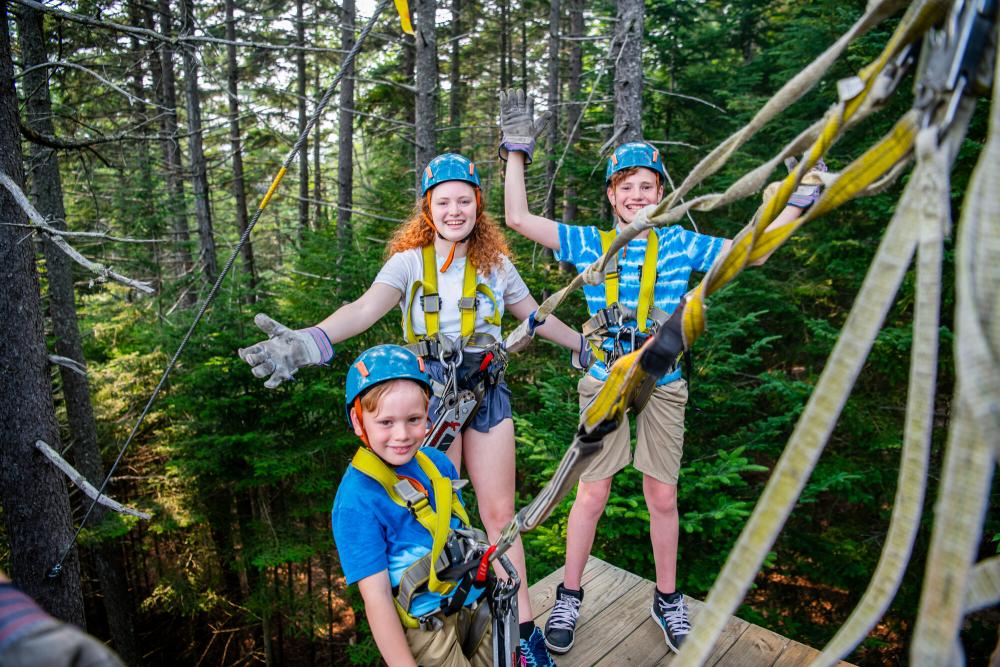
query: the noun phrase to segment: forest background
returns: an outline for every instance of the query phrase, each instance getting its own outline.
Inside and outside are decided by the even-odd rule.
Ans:
[[[88,257],[153,286],[152,294],[100,279],[55,251],[50,234],[26,230],[22,207],[0,197],[3,333],[0,566],[58,614],[109,640],[131,664],[378,664],[356,593],[345,588],[328,526],[334,489],[357,443],[342,421],[343,379],[347,362],[365,347],[401,337],[395,314],[339,349],[330,368],[304,369],[296,381],[268,391],[235,353],[262,336],[251,320],[260,311],[294,327],[309,326],[365,290],[384,259],[386,238],[413,207],[415,177],[431,155],[448,150],[463,152],[479,165],[489,210],[502,219],[502,168],[496,157],[498,90],[524,87],[557,116],[527,175],[532,209],[571,223],[608,224],[602,172],[610,146],[640,136],[660,147],[675,182],[860,16],[865,2],[760,0],[563,1],[419,0],[412,5],[418,36],[403,36],[395,14],[383,15],[269,207],[111,480],[110,496],[153,515],[150,521],[103,511],[87,524],[59,579],[45,579],[87,508],[83,497],[33,449],[44,438],[98,485],[125,440],[259,200],[373,8],[304,0],[90,0],[41,6],[26,0],[5,0],[0,33],[0,84],[13,78],[18,98],[0,105],[0,161],[56,229]],[[704,597],[758,496],[838,334],[899,193],[899,186],[831,213],[802,230],[769,261],[711,299],[709,330],[694,349],[681,485],[680,589]],[[744,618],[816,647],[828,641],[865,589],[881,548],[896,485],[911,333],[913,284],[908,278],[815,474],[739,613]],[[563,353],[541,341],[514,359],[508,373],[517,430],[519,507],[547,481],[577,425],[575,374]],[[836,83],[877,55],[894,25],[892,19],[857,41],[813,91],[745,147],[702,191],[719,191],[818,118],[836,98]],[[654,574],[640,476],[631,468],[617,476],[593,554],[648,578]],[[918,600],[929,528],[923,525],[907,577],[887,617],[849,659],[860,664],[902,663]],[[562,564],[568,500],[545,525],[525,537],[530,575],[536,580]],[[516,264],[537,298],[572,278],[548,253],[510,233]],[[885,132],[909,100],[901,94],[889,111],[855,129],[831,150],[830,167],[839,169]],[[697,213],[680,224],[714,235],[733,236],[760,202],[748,201],[710,215]],[[984,664],[997,639],[998,612],[970,617],[962,633],[971,664]],[[939,463],[955,373],[947,348],[940,361],[933,462]],[[952,197],[958,203],[987,129],[981,108],[958,157]],[[1000,521],[991,511],[979,556],[997,552]],[[578,326],[586,311],[578,294],[558,314]],[[942,334],[949,341],[954,292],[945,287]],[[48,353],[85,363],[86,377],[53,360]],[[927,509],[937,492],[933,466]]]

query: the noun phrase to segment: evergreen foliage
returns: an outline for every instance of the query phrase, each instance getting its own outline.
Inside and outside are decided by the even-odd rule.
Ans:
[[[152,664],[271,662],[275,664],[378,664],[358,595],[344,586],[330,534],[329,509],[339,480],[358,442],[342,421],[345,365],[367,346],[400,339],[397,312],[338,349],[331,367],[304,369],[295,382],[268,391],[235,353],[261,338],[252,316],[261,311],[293,327],[309,326],[364,292],[384,260],[386,239],[413,208],[413,96],[406,63],[413,49],[394,16],[383,18],[358,62],[353,246],[340,251],[331,194],[323,218],[299,238],[295,176],[291,172],[252,237],[257,260],[256,303],[250,303],[250,280],[239,261],[117,471],[109,494],[154,515],[148,524],[114,517],[84,531],[83,550],[104,539],[121,544],[140,617],[138,625]],[[710,301],[709,330],[694,349],[680,500],[679,588],[696,597],[704,597],[748,517],[835,341],[901,189],[849,204],[800,232],[764,266],[746,273]],[[194,211],[190,186],[182,202],[169,195],[158,137],[149,41],[47,17],[50,59],[78,62],[148,103],[127,99],[77,68],[51,68],[56,133],[63,142],[125,133],[126,139],[60,153],[69,229],[151,239],[157,244],[78,243],[87,254],[158,286],[151,298],[101,283],[77,268],[78,307],[105,463],[114,458],[195,314],[184,294],[207,295],[196,269],[186,272],[172,262],[171,210]],[[739,615],[815,647],[828,641],[865,589],[881,548],[895,490],[913,315],[913,276],[909,276],[820,464]],[[675,183],[718,142],[743,125],[774,91],[836,39],[863,12],[864,1],[668,0],[646,4],[644,126],[647,139],[662,147]],[[513,80],[544,100],[547,6],[535,0],[514,4],[504,26],[497,3],[465,1],[460,49],[463,90],[461,126],[439,134],[439,150],[459,145],[480,167],[488,209],[502,217],[502,178],[495,152],[501,30],[509,30]],[[554,470],[577,425],[577,378],[562,352],[540,341],[514,359],[508,374],[517,430],[519,507],[534,496]],[[239,49],[246,175],[251,203],[259,199],[295,137],[295,67],[291,51]],[[587,8],[584,57],[582,134],[557,176],[557,194],[569,179],[576,183],[581,224],[605,220],[602,146],[612,130],[611,64],[606,62],[613,5],[602,1]],[[902,660],[915,615],[931,513],[955,373],[947,346],[940,361],[931,487],[914,561],[885,621],[848,660],[866,665]],[[720,189],[762,161],[824,112],[836,97],[836,84],[879,52],[893,26],[892,20],[861,38],[814,90],[750,143],[700,193]],[[198,45],[216,244],[227,254],[238,237],[231,193],[224,46]],[[617,475],[593,554],[645,577],[654,576],[641,475],[630,468]],[[295,3],[239,1],[239,40],[289,44]],[[563,564],[568,499],[546,524],[524,538],[529,572],[537,579]],[[547,254],[515,234],[509,235],[517,267],[539,300],[571,279]],[[905,94],[834,147],[830,167],[838,170],[881,135],[909,102]],[[992,610],[973,617],[964,632],[969,663],[983,665],[995,641],[998,615]],[[731,237],[749,220],[759,201],[746,201],[714,215],[694,214],[700,232]],[[324,0],[307,7],[307,34],[313,46],[337,46],[337,6]],[[952,191],[956,208],[987,130],[979,111],[958,160]],[[533,209],[540,212],[546,191],[544,161],[563,155],[559,145],[541,148],[526,182]],[[336,190],[335,113],[323,119],[321,154],[325,193]],[[74,4],[73,11],[131,25],[129,3],[91,0]],[[199,32],[224,38],[222,2],[197,6]],[[447,119],[446,23],[450,14],[441,7],[438,36],[442,75],[438,118]],[[950,340],[954,266],[948,247],[941,336]],[[318,68],[324,86],[339,68],[339,54],[308,52],[308,69]],[[1000,552],[1000,518],[991,513],[980,556]],[[578,292],[557,313],[572,326],[582,323],[586,308]],[[90,577],[88,611],[99,616],[100,602]],[[0,567],[11,557],[0,528]],[[197,235],[187,249],[197,257]]]

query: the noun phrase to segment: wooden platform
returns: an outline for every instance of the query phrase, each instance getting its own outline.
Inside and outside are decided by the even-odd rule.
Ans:
[[[586,593],[572,651],[562,656],[554,656],[560,667],[604,667],[665,665],[670,663],[674,654],[666,646],[662,631],[649,614],[654,583],[594,557],[590,557],[582,579]],[[726,626],[723,634],[705,665],[724,667],[791,667],[810,664],[819,651],[733,616]],[[564,571],[560,568],[532,586],[530,590],[536,623],[542,627],[552,608],[556,587],[562,580]],[[702,602],[687,597],[692,622],[696,623]]]

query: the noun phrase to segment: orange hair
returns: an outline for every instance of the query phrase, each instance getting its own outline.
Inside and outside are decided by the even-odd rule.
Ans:
[[[485,275],[491,274],[493,270],[500,267],[503,257],[510,255],[509,246],[497,222],[484,210],[480,190],[476,187],[477,216],[474,228],[468,239],[468,257],[477,270]],[[410,217],[394,233],[389,243],[387,256],[414,248],[421,248],[433,243],[437,233],[433,225],[429,205],[431,190],[416,204]]]
[[[422,388],[425,399],[425,409],[429,401],[428,391],[426,387],[415,381],[407,378],[397,378],[376,385],[358,397],[358,403],[363,411],[374,414],[378,411],[378,407],[384,395],[393,387],[402,382],[413,382]]]

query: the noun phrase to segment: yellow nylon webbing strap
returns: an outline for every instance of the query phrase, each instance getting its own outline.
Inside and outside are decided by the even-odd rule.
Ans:
[[[836,181],[829,187],[806,215],[778,229],[767,229],[763,217],[752,227],[745,228],[734,240],[728,254],[713,266],[709,273],[689,296],[683,320],[684,347],[688,347],[705,331],[704,298],[729,282],[739,274],[748,263],[765,256],[786,240],[799,227],[848,201],[871,184],[910,154],[918,129],[918,115],[912,110],[902,117],[887,136],[847,167]]]
[[[485,322],[492,324],[499,327],[501,323],[501,318],[500,311],[496,297],[488,285],[480,283],[476,285],[476,292],[481,293],[489,299],[493,307],[493,314],[489,317],[484,319]]]
[[[418,342],[414,329],[412,321],[413,305],[417,293],[423,285],[423,281],[415,281],[410,290],[409,296],[407,300],[407,305],[402,318],[402,325],[406,342],[412,344]]]
[[[395,7],[400,17],[401,28],[404,33],[412,35],[415,33],[410,20],[409,9],[407,0],[394,0]]]
[[[493,304],[493,314],[484,321],[499,327],[501,319],[497,301],[491,289],[486,284],[477,284],[478,272],[467,257],[463,276],[462,299],[471,305],[464,307],[460,303],[461,319],[461,329],[460,334],[463,340],[471,338],[475,332],[476,318],[475,298],[477,293],[483,293]],[[407,305],[403,315],[403,329],[406,342],[412,344],[418,342],[412,322],[414,304],[419,289],[423,288],[424,304],[429,296],[437,297],[440,305],[440,298],[438,292],[436,258],[433,243],[422,248],[423,281],[417,281],[412,285],[406,301]],[[425,338],[432,339],[436,337],[440,329],[440,313],[424,311],[426,333]]]
[[[433,493],[439,509],[435,514],[435,524],[431,554],[431,561],[436,562],[443,552],[450,530],[451,512],[444,509],[441,505],[452,500],[453,490],[450,479],[437,473],[436,477],[431,478]],[[456,582],[444,582],[439,579],[435,570],[431,567],[428,579],[428,590],[445,596],[456,586]],[[418,452],[417,457],[420,467],[429,474],[428,468],[433,468],[436,472],[436,467],[423,453]]]
[[[432,534],[432,546],[429,562],[437,563],[442,554],[450,529],[450,522],[453,512],[465,525],[469,525],[468,516],[458,497],[450,479],[441,473],[427,455],[419,451],[414,456],[420,468],[430,478],[436,510],[426,501],[411,506],[393,489],[399,477],[375,453],[363,447],[358,449],[352,461],[353,466],[379,483],[395,503],[411,510],[419,523]],[[438,579],[435,568],[428,567],[428,591],[445,595],[454,588],[456,582],[444,582]]]
[[[820,150],[810,150],[806,158],[782,185],[772,207],[775,212],[784,206],[800,180],[829,146],[832,134],[843,130],[849,121],[856,123],[872,112],[873,106],[861,104],[868,97],[874,81],[890,62],[928,26],[940,21],[951,3],[946,0],[919,0],[912,5],[901,20],[883,54],[860,72],[863,76],[861,94],[837,105],[825,119],[806,129],[771,160],[736,181],[724,193],[703,195],[676,205],[686,193],[723,167],[735,151],[753,137],[757,131],[807,92],[826,72],[852,41],[905,5],[905,0],[884,0],[870,3],[864,15],[828,49],[783,86],[760,110],[749,123],[724,141],[699,163],[676,189],[658,205],[647,220],[644,213],[618,236],[603,257],[585,272],[580,274],[566,287],[553,294],[540,305],[536,313],[536,320],[541,322],[556,309],[569,293],[584,284],[598,284],[603,278],[603,269],[621,247],[643,230],[676,223],[690,210],[709,211],[749,196],[760,190],[785,158],[799,153],[810,146],[826,127],[829,139],[820,143]],[[526,336],[527,326],[523,322],[507,339],[509,345]],[[703,311],[703,301],[691,299],[688,308]],[[851,118],[842,114],[849,101]]]
[[[476,287],[477,273],[470,260],[467,256],[464,269],[462,293],[463,303],[460,303],[461,324],[460,333],[463,339],[467,338],[475,331],[476,317],[476,310],[475,305],[477,292]],[[464,303],[471,298],[470,305]]]
[[[422,248],[423,284],[423,293],[425,306],[429,296],[439,297],[438,292],[437,277],[436,256],[433,243]],[[428,312],[424,309],[426,337],[431,338],[435,337],[439,331],[439,312]]]
[[[618,302],[619,298],[619,276],[616,262],[614,271],[606,272],[604,281],[605,289],[605,305],[606,307]],[[602,249],[602,254],[607,255],[608,250],[612,245],[617,233],[616,229],[605,231],[599,230]]]
[[[655,230],[650,230],[642,270],[639,297],[637,307],[637,324],[640,331],[644,332],[648,330],[647,322],[650,310],[653,303],[657,273],[658,251],[658,236]]]

